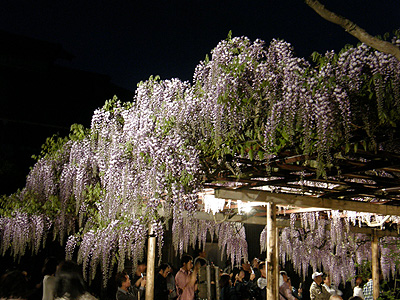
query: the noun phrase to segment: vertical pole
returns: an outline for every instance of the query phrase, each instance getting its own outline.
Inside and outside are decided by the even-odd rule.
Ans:
[[[276,225],[275,230],[275,259],[274,268],[275,274],[276,292],[276,298],[277,300],[280,298],[279,295],[279,253],[279,229]],[[275,225],[276,223],[276,216],[275,218]]]
[[[275,204],[268,202],[267,205],[267,251],[266,255],[267,265],[267,289],[266,294],[268,300],[278,299],[277,286],[276,280],[277,276],[277,268],[275,268],[276,262],[276,219]]]
[[[219,267],[215,266],[214,269],[215,267],[215,282],[216,296],[216,300],[219,300],[220,298],[220,289],[219,285],[220,271]]]
[[[207,299],[210,300],[211,300],[211,273],[210,269],[211,271],[211,266],[209,265],[207,265],[206,268],[207,285]]]
[[[147,263],[146,281],[145,298],[147,300],[153,300],[154,298],[154,287],[155,269],[155,265],[156,243],[156,236],[154,235],[154,231],[152,225],[150,225],[149,230],[148,244]]]
[[[378,299],[379,295],[379,256],[378,241],[378,237],[376,233],[376,230],[374,230],[373,235],[372,244],[371,242],[372,258],[372,269],[373,289],[373,299]]]

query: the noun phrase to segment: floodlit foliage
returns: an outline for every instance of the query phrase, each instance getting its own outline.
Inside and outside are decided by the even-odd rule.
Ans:
[[[153,226],[161,249],[163,232],[168,221],[173,219],[173,240],[176,251],[181,254],[191,245],[204,245],[207,232],[218,237],[221,248],[235,261],[246,255],[246,244],[243,226],[239,224],[217,224],[193,220],[193,214],[197,208],[198,194],[204,182],[227,155],[257,160],[276,155],[287,149],[303,154],[316,156],[320,176],[331,166],[333,154],[342,151],[349,151],[350,147],[381,148],[392,150],[400,117],[400,66],[398,60],[362,45],[344,48],[339,54],[328,52],[324,55],[315,55],[312,62],[296,57],[289,43],[274,39],[267,48],[262,40],[251,41],[244,37],[229,38],[219,43],[208,58],[196,66],[193,83],[183,82],[178,79],[160,80],[157,76],[139,84],[132,103],[122,103],[115,98],[94,112],[90,129],[75,125],[68,139],[50,138],[29,175],[25,187],[14,195],[2,198],[0,223],[1,249],[3,256],[9,248],[15,257],[23,255],[27,247],[37,252],[49,232],[66,245],[67,258],[76,253],[89,279],[94,279],[97,266],[101,266],[104,282],[110,277],[113,263],[122,269],[127,258],[135,262],[142,257],[149,226]],[[232,172],[240,177],[239,169],[232,165]],[[283,233],[293,238],[295,233]]]

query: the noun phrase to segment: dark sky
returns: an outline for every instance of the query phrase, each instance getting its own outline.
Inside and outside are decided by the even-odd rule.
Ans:
[[[185,80],[191,80],[195,66],[232,30],[234,36],[246,35],[252,40],[259,38],[269,43],[272,38],[280,38],[292,43],[298,56],[307,57],[314,51],[339,50],[347,43],[354,44],[358,42],[339,27],[324,20],[309,8],[302,0],[208,1],[188,0],[184,1],[136,0],[79,0],[2,0],[0,11],[0,29],[38,39],[58,43],[75,56],[72,61],[62,63],[69,67],[109,75],[114,83],[133,91],[140,80],[145,80],[151,75],[160,75],[162,79],[175,77]],[[327,7],[352,20],[375,36],[400,27],[400,0],[346,0],[324,1]]]

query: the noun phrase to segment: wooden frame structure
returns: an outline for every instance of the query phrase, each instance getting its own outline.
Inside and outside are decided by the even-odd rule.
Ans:
[[[327,170],[325,176],[320,176],[319,171],[313,158],[288,152],[281,153],[281,157],[276,157],[261,161],[240,158],[228,157],[222,163],[208,162],[210,171],[206,176],[205,187],[214,189],[214,196],[218,198],[265,204],[251,215],[227,214],[223,212],[215,215],[199,211],[195,217],[202,219],[258,224],[267,225],[267,277],[273,279],[268,281],[267,292],[267,299],[279,299],[278,284],[278,227],[289,227],[289,220],[284,218],[277,218],[277,205],[295,207],[294,212],[303,212],[307,209],[318,210],[344,210],[385,215],[400,216],[400,154],[381,151],[371,152],[359,150],[345,155],[341,152],[336,154],[331,168]],[[374,300],[379,296],[378,251],[378,239],[382,236],[399,236],[397,230],[378,230],[366,227],[354,227],[355,231],[372,235],[372,268],[374,283]],[[151,247],[149,239],[148,261],[155,259],[155,248]]]
[[[400,154],[381,151],[371,152],[359,150],[345,155],[341,152],[336,154],[331,168],[326,172],[325,176],[319,176],[318,171],[312,159],[303,155],[296,155],[292,153],[282,153],[280,157],[271,158],[266,162],[254,162],[242,159],[236,159],[236,166],[240,166],[240,177],[225,169],[215,173],[217,181],[209,182],[208,186],[215,188],[215,197],[219,198],[255,202],[263,202],[267,204],[266,213],[266,218],[256,214],[251,217],[253,222],[259,224],[267,224],[267,266],[268,278],[274,278],[268,282],[267,291],[267,299],[280,299],[277,291],[278,269],[278,226],[288,226],[288,221],[277,221],[275,205],[280,205],[298,207],[297,211],[302,212],[304,208],[353,211],[383,215],[400,216]],[[379,263],[378,238],[386,235],[399,236],[398,231],[381,231],[373,228],[363,227],[356,230],[372,235],[372,268],[374,287],[374,299],[379,298],[379,279],[378,267]],[[222,187],[219,182],[231,182],[235,182],[234,187]],[[249,217],[242,218],[241,222],[250,222]]]

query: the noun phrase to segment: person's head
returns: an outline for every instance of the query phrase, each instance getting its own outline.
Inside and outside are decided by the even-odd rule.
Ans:
[[[1,276],[0,281],[0,298],[9,299],[26,299],[27,294],[28,290],[28,284],[27,279],[25,275],[22,271],[18,270],[13,270],[7,272]]]
[[[57,297],[63,297],[66,293],[70,294],[69,299],[73,300],[77,299],[86,292],[85,284],[81,274],[81,271],[77,264],[71,261],[65,261],[60,263],[57,270],[56,275],[56,282],[55,293]]]
[[[266,266],[265,262],[261,262],[259,265],[259,269],[262,277],[265,278],[266,278]]]
[[[329,286],[331,285],[330,276],[326,274],[327,275],[323,275],[322,277],[324,284],[327,284],[325,285]]]
[[[138,274],[145,273],[147,266],[146,261],[142,260],[144,261],[138,261],[136,269],[136,273]]]
[[[115,280],[118,288],[119,287],[123,289],[123,290],[127,290],[131,285],[131,283],[129,275],[124,271],[120,272],[118,272],[115,277]]]
[[[248,260],[243,258],[241,260],[241,266],[244,271],[249,272],[250,272],[251,268],[251,266]]]
[[[337,295],[333,295],[328,299],[331,300],[343,300],[343,298],[341,296]]]
[[[356,285],[357,286],[361,286],[363,282],[363,278],[361,276],[357,276],[355,281]]]
[[[170,266],[166,263],[164,263],[159,266],[159,274],[160,274],[165,278],[167,277],[171,270]]]
[[[198,256],[204,258],[206,258],[206,254],[205,250],[199,250]]]
[[[323,273],[321,272],[314,272],[312,275],[312,279],[319,285],[321,284],[323,280],[322,277]]]
[[[255,268],[259,269],[260,260],[256,257],[252,260],[252,267]]]
[[[223,273],[225,274],[222,274],[220,278],[219,283],[220,288],[227,287],[225,286],[230,286],[231,282],[230,284],[230,278],[229,274]]]
[[[49,257],[45,259],[44,264],[42,270],[42,274],[45,275],[52,275],[56,273],[57,266],[58,264],[58,260],[54,257]]]
[[[287,271],[280,271],[280,275],[281,275],[285,283],[286,282],[288,281],[288,276],[286,272]]]
[[[199,268],[206,265],[207,263],[207,262],[204,258],[200,257],[197,257],[194,262],[195,267],[198,268]]]
[[[181,260],[182,266],[183,269],[187,271],[191,270],[193,266],[193,257],[189,255],[183,255]]]

